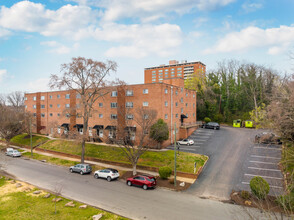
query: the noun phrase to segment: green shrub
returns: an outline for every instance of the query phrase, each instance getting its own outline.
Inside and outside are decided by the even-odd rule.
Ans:
[[[269,184],[261,177],[257,176],[253,178],[252,178],[250,182],[250,187],[252,192],[256,197],[260,199],[264,199],[267,195],[269,192]]]
[[[223,115],[221,114],[216,114],[214,117],[214,121],[220,123],[224,121]]]
[[[248,199],[250,198],[250,193],[248,191],[242,190],[241,192],[241,196],[242,198],[247,200]]]
[[[294,208],[294,193],[290,193],[286,195],[279,196],[276,201],[277,201],[278,204],[285,210],[290,211],[292,212]]]
[[[172,173],[172,169],[170,167],[164,166],[166,167],[160,167],[159,170],[159,174],[160,178],[164,179],[168,179],[171,175]]]
[[[211,119],[207,117],[204,118],[205,123],[211,122]]]

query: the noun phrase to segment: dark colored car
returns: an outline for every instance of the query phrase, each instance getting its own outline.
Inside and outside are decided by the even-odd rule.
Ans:
[[[128,186],[133,186],[131,185],[143,187],[144,190],[147,190],[149,188],[155,188],[156,186],[156,180],[154,176],[148,175],[136,175],[136,176],[128,178],[126,182]]]
[[[280,141],[280,137],[273,133],[269,132],[262,132],[264,133],[257,134],[255,137],[255,141],[256,143],[269,144],[282,144],[281,139]]]
[[[204,127],[205,128],[219,130],[220,129],[220,125],[216,122],[209,122],[205,124]]]
[[[76,164],[78,165],[72,166],[70,167],[69,170],[71,173],[74,172],[80,173],[82,175],[87,173],[91,173],[92,171],[92,167],[88,164]]]

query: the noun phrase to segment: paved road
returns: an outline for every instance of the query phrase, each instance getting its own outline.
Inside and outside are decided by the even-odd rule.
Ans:
[[[89,204],[134,219],[154,219],[158,220],[163,219],[231,219],[248,219],[248,215],[247,211],[239,206],[219,202],[214,200],[202,199],[186,193],[182,193],[161,189],[149,190],[145,191],[141,188],[129,187],[124,183],[120,181],[107,182],[101,179],[97,180],[91,175],[86,175],[82,176],[78,174],[71,174],[66,168],[47,164],[38,161],[26,160],[19,158],[9,158],[7,161],[7,171],[22,180],[42,188],[53,190],[56,185],[63,185],[62,192],[63,196]],[[250,208],[250,213],[257,216],[262,214],[260,212]]]
[[[274,184],[272,178],[281,178],[281,173],[275,165],[275,171],[270,171],[266,169],[274,169],[268,164],[260,164],[262,163],[248,164],[251,161],[257,161],[250,158],[252,155],[261,156],[259,155],[265,156],[264,160],[270,160],[270,156],[277,158],[280,158],[280,150],[269,150],[269,148],[257,148],[256,144],[252,143],[256,134],[262,132],[259,130],[242,128],[222,127],[220,130],[203,129],[201,128],[196,131],[189,137],[194,140],[195,144],[191,146],[181,146],[179,150],[183,151],[208,155],[210,158],[204,169],[197,180],[186,192],[187,193],[207,198],[215,198],[219,200],[226,200],[230,198],[230,194],[234,188],[234,190],[249,190],[249,186],[248,183],[254,175],[259,175],[268,177],[266,180],[270,181],[271,189],[271,194],[280,194],[282,191],[282,183],[281,179],[276,179]],[[262,158],[258,158],[261,163]],[[275,163],[279,160],[275,159]]]

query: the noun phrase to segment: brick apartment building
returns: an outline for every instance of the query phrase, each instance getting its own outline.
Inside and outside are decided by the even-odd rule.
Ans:
[[[162,83],[149,83],[134,85],[128,85],[124,88],[118,87],[111,87],[111,91],[105,96],[98,99],[94,104],[94,110],[89,120],[89,137],[99,137],[99,140],[106,142],[107,138],[115,137],[116,129],[121,122],[120,118],[120,112],[126,112],[125,116],[132,131],[131,138],[136,141],[136,132],[140,132],[140,128],[134,119],[133,111],[137,108],[143,107],[153,109],[157,111],[157,118],[162,118],[169,125],[170,133],[170,139],[163,144],[166,145],[174,141],[174,123],[176,123],[176,139],[185,138],[193,132],[196,128],[196,91],[184,89],[184,79],[179,77],[177,78],[163,80]],[[54,91],[52,92],[45,92],[29,93],[25,94],[25,101],[26,111],[33,113],[36,120],[33,123],[33,131],[39,133],[48,134],[63,135],[72,129],[83,133],[83,122],[82,118],[76,115],[65,113],[67,109],[77,105],[80,97],[73,91]],[[119,107],[123,105],[123,110]],[[183,121],[181,124],[181,117]]]
[[[171,60],[170,62],[169,60],[169,65],[162,65],[155,67],[144,68],[144,82],[147,83],[163,82],[163,80],[170,78],[181,77],[185,79],[186,79],[194,73],[205,73],[206,71],[206,65],[200,62],[192,62],[182,61],[180,64],[179,62],[175,60]]]

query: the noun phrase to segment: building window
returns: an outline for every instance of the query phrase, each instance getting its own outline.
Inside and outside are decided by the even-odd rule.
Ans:
[[[186,107],[188,107],[188,103],[186,103]]]
[[[156,77],[157,76],[152,76],[152,79],[155,79]]]
[[[162,70],[158,70],[159,73],[164,71]]]
[[[148,114],[144,114],[144,116],[143,116],[146,121],[149,117],[149,115]]]
[[[183,92],[183,88],[181,88],[181,92]]]
[[[27,101],[27,97],[25,97],[25,101]]]
[[[195,117],[195,113],[193,113],[193,117]]]
[[[41,105],[41,109],[45,109],[45,105]]]
[[[57,107],[60,108],[60,104],[57,104]]]
[[[143,94],[148,94],[148,89],[143,89]]]
[[[51,109],[53,106],[52,104],[49,105]]]
[[[177,74],[177,76],[182,76],[182,74]]]
[[[127,120],[133,120],[133,117],[135,117],[131,114],[127,114],[126,117]]]
[[[36,109],[36,105],[33,105],[33,109]]]
[[[155,69],[154,71],[153,69],[152,73],[156,73]]]
[[[165,69],[165,72],[169,71],[169,69]]]
[[[149,105],[149,103],[147,102],[143,102],[143,106],[145,106],[145,107]]]
[[[186,93],[186,97],[188,97],[188,93]]]
[[[25,108],[27,108],[27,105],[25,105]]]
[[[171,70],[176,70],[173,68],[171,68]]]
[[[175,94],[178,95],[178,90],[177,91],[176,89]]]
[[[181,113],[183,113],[183,108],[181,108]]]
[[[193,103],[193,108],[195,108],[195,103]]]
[[[165,114],[165,119],[168,119],[168,114]]]
[[[178,107],[178,102],[177,103],[176,101],[175,106]]]
[[[33,100],[36,101],[36,96],[35,97],[34,95]]]
[[[186,117],[188,117],[188,113],[187,112]]]
[[[165,94],[169,93],[168,92],[168,89],[165,89]]]
[[[65,99],[70,99],[70,94],[66,94],[65,97]]]
[[[103,103],[99,103],[99,107],[103,107]]]
[[[103,118],[103,114],[99,114],[99,118]]]
[[[111,97],[117,97],[117,91],[112,91],[111,93]]]
[[[45,96],[41,96],[41,100],[45,100]]]
[[[70,108],[70,104],[65,104],[66,109],[67,108]]]
[[[111,108],[117,108],[117,103],[115,102],[113,103],[111,103]]]
[[[36,117],[37,116],[36,113],[33,113],[33,116]]]
[[[180,68],[177,68],[177,70],[182,70],[181,66]]]
[[[133,108],[133,102],[126,102],[126,108]]]
[[[78,94],[76,94],[76,98],[79,99],[81,98],[81,96],[78,92]]]
[[[176,114],[175,117],[178,118],[178,114]]]
[[[126,92],[126,96],[133,96],[133,90],[127,90]]]
[[[53,115],[53,113],[50,113],[50,117],[54,116]]]
[[[179,99],[181,100],[181,103],[183,103],[183,98]]]
[[[110,118],[113,119],[117,119],[117,114],[111,114]]]
[[[66,117],[69,118],[70,116],[69,112],[68,114],[67,112]]]
[[[152,79],[153,82],[157,81],[155,80],[157,79]]]
[[[168,101],[165,101],[165,105],[167,108],[168,104]]]
[[[58,113],[57,116],[60,117],[60,113]]]
[[[195,94],[193,94],[193,98],[195,98]]]
[[[52,99],[53,98],[51,94],[49,97],[49,99]]]
[[[41,117],[45,118],[43,117],[45,117],[45,113],[41,113]]]
[[[60,97],[60,95],[57,95],[58,100]]]

